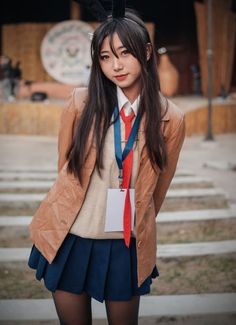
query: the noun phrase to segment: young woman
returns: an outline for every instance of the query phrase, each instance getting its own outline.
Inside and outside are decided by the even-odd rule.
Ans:
[[[165,99],[160,93],[155,52],[148,33],[142,20],[132,13],[128,12],[123,17],[108,17],[94,33],[91,46],[92,62],[90,81],[87,89],[76,88],[71,95],[68,105],[62,113],[58,143],[59,156],[58,165],[59,174],[53,186],[39,207],[30,226],[31,237],[34,243],[29,260],[29,266],[35,269],[37,279],[44,279],[45,285],[52,293],[56,308],[61,324],[91,324],[91,296],[101,302],[105,301],[107,316],[109,324],[138,324],[139,296],[149,293],[152,279],[159,275],[156,265],[156,216],[162,204],[175,171],[179,154],[184,138],[184,115],[172,102]]]

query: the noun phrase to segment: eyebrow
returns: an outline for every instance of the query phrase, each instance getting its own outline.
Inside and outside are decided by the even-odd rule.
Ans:
[[[104,50],[100,52],[100,54],[107,53],[111,52],[107,50]],[[124,48],[126,47],[122,45],[118,47],[117,50],[119,50]]]

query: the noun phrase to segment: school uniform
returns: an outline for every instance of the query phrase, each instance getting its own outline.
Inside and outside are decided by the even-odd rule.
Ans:
[[[102,177],[99,176],[96,167],[94,169],[96,157],[94,144],[90,145],[89,138],[87,148],[88,156],[82,171],[82,184],[73,176],[66,172],[65,154],[71,142],[75,125],[81,113],[82,103],[86,96],[81,94],[81,90],[77,89],[73,92],[69,105],[62,114],[58,145],[59,153],[59,174],[56,181],[37,211],[30,226],[31,237],[34,243],[29,260],[29,266],[36,269],[36,279],[44,279],[45,285],[50,291],[63,290],[79,294],[85,291],[98,301],[109,300],[130,300],[132,296],[145,294],[149,293],[152,279],[160,275],[156,266],[156,228],[155,217],[160,207],[173,176],[184,135],[184,128],[183,115],[174,105],[168,112],[174,112],[171,127],[177,126],[177,129],[172,129],[175,136],[171,138],[171,148],[167,146],[167,151],[172,148],[174,152],[169,152],[172,158],[165,172],[161,175],[155,172],[151,166],[144,144],[144,136],[143,124],[141,124],[133,149],[133,160],[130,187],[135,189],[135,208],[136,212],[129,248],[125,244],[122,231],[105,231],[107,195],[107,188],[119,189],[118,173],[119,172],[114,152],[114,144],[113,125],[108,129],[104,146],[104,168],[101,172]],[[139,97],[132,105],[118,87],[117,92],[119,111],[123,106],[127,116],[131,106],[136,116],[139,101]],[[121,130],[122,148],[124,148],[124,126],[121,120]],[[167,114],[163,121],[169,121],[171,116]],[[163,125],[163,130],[168,134]]]

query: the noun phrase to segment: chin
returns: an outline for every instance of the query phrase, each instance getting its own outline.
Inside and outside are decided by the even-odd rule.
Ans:
[[[127,82],[128,81],[125,81],[121,82],[116,82],[116,85],[120,87],[121,88],[127,88],[132,87],[133,83]]]

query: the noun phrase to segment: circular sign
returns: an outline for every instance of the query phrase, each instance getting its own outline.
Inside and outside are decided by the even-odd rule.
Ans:
[[[58,24],[48,31],[42,42],[41,49],[41,56],[43,65],[48,74],[58,81],[66,84],[75,85],[87,85],[90,72],[91,63],[90,48],[90,35],[93,31],[92,27],[87,23],[80,21],[70,20]]]

